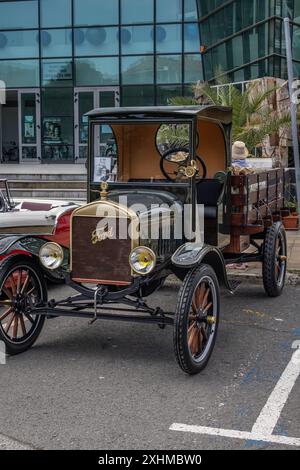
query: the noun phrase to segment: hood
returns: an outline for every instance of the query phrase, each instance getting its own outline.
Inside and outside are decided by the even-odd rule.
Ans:
[[[134,190],[130,189],[131,190],[122,190],[109,192],[108,201],[119,203],[133,209],[135,213],[136,212],[140,214],[152,210],[154,206],[158,206],[166,208],[170,208],[176,205],[182,207],[182,204],[175,195],[171,193],[166,191],[162,191],[146,190],[138,189]]]
[[[23,211],[11,212],[0,214],[0,234],[15,234],[38,235],[53,235],[58,218],[66,212],[70,210],[70,206],[66,208],[58,207],[48,211]]]

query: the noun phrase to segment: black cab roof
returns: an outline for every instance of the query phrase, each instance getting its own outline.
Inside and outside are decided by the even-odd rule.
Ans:
[[[113,119],[127,118],[134,119],[141,119],[147,117],[167,117],[182,118],[201,117],[214,120],[219,121],[225,124],[230,124],[232,121],[232,113],[231,109],[232,108],[212,105],[200,106],[172,106],[150,107],[130,107],[108,108],[97,108],[87,113],[86,115],[95,119],[99,118],[100,119],[108,118]]]

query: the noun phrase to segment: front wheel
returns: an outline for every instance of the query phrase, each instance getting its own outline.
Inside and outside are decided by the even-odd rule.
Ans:
[[[38,305],[47,301],[47,294],[43,275],[35,264],[29,261],[18,261],[10,260],[1,267],[0,280],[0,340],[5,343],[7,353],[11,355],[22,353],[31,347],[37,339],[44,325],[45,317],[32,314],[31,310]]]
[[[285,230],[281,222],[277,222],[267,229],[264,244],[263,275],[263,281],[265,290],[268,296],[272,297],[276,297],[280,296],[284,288],[287,268],[287,242]]]
[[[182,370],[191,375],[201,372],[206,366],[210,358],[215,344],[219,321],[220,307],[220,291],[217,277],[213,269],[207,265],[202,265],[189,272],[185,278],[179,293],[175,315],[174,336],[174,348],[177,361]]]

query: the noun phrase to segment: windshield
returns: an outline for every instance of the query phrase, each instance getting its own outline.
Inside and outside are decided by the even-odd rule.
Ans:
[[[192,139],[192,124],[188,122],[146,122],[139,123],[133,122],[121,123],[93,124],[92,140],[93,144],[92,153],[92,162],[91,175],[92,183],[111,182],[158,181],[172,181],[183,182],[184,178],[178,174],[178,168],[186,166],[189,158]]]

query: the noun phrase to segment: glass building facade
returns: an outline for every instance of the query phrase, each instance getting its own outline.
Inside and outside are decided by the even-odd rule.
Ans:
[[[211,80],[221,72],[226,72],[232,82],[246,81],[266,76],[282,78],[287,78],[285,43],[283,25],[283,18],[288,17],[294,22],[293,29],[294,69],[295,77],[300,77],[300,0],[202,0],[198,2],[202,46],[205,50],[203,57],[204,76],[206,80]]]
[[[0,107],[0,154],[2,162],[84,162],[87,150],[87,125],[85,113],[94,107],[165,105],[172,96],[191,95],[191,85],[198,80],[212,80],[220,67],[235,81],[247,80],[265,75],[286,77],[282,17],[288,15],[295,20],[294,40],[295,71],[300,76],[300,27],[296,24],[300,17],[300,0],[225,0],[0,0],[0,78],[7,87],[6,104]]]

